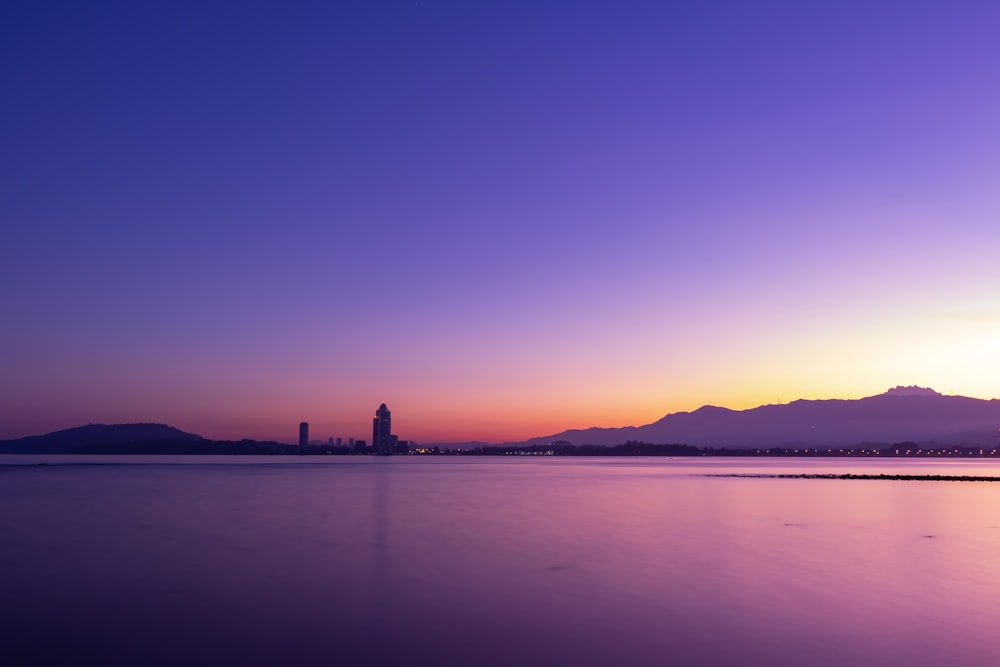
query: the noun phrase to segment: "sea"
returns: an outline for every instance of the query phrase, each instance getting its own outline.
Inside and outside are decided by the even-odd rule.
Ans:
[[[0,665],[84,665],[603,666],[983,666],[1000,664],[1000,482],[742,477],[726,475],[873,474],[1000,476],[1000,463],[990,460],[487,457],[0,456]]]

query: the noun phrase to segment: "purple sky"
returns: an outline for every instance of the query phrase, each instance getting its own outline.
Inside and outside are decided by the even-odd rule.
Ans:
[[[4,3],[0,11],[0,169],[0,337],[0,438],[35,434],[91,422],[156,421],[212,437],[296,440],[298,421],[310,421],[313,437],[370,437],[370,415],[386,400],[399,436],[418,440],[512,440],[578,427],[650,423],[664,414],[712,403],[738,408],[799,398],[859,397],[907,383],[978,397],[1000,396],[1000,283],[996,261],[1000,233],[1000,5],[987,2],[860,2],[440,3],[401,3]]]

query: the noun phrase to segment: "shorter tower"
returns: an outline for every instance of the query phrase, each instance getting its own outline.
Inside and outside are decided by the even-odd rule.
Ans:
[[[308,444],[308,434],[309,426],[307,422],[302,422],[299,426],[299,447],[306,447]]]

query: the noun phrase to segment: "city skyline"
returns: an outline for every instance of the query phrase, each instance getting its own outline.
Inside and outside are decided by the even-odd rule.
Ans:
[[[461,441],[420,443],[399,438],[392,430],[391,412],[383,401],[373,416],[371,439],[327,435],[310,439],[308,422],[300,422],[294,450],[306,453],[359,453],[384,455],[414,453],[437,452],[438,446],[476,453],[496,447],[582,446],[600,449],[636,445],[663,447],[752,449],[768,452],[786,449],[787,453],[833,451],[832,446],[849,455],[881,453],[876,443],[890,444],[882,450],[909,455],[912,448],[931,454],[968,456],[978,448],[979,454],[996,455],[997,399],[984,399],[942,394],[929,387],[895,386],[882,393],[858,399],[795,400],[787,403],[762,405],[740,411],[717,406],[703,406],[697,410],[670,413],[651,423],[605,428],[575,428],[507,442]],[[41,438],[60,447],[109,446],[101,438],[109,438],[119,444],[130,437],[134,443],[180,440],[184,446],[204,438],[169,425],[152,423],[106,425],[91,423],[47,434],[35,434],[26,440]],[[261,444],[293,446],[290,438],[277,438]],[[256,442],[246,438],[232,438],[239,445]],[[13,439],[14,451],[25,445]]]
[[[637,3],[624,7],[554,3],[334,5],[309,1],[281,9],[222,2],[199,8],[4,5],[0,73],[11,101],[1,113],[0,281],[5,323],[0,351],[0,440],[50,432],[87,423],[161,422],[217,439],[288,440],[303,419],[315,435],[366,439],[369,410],[384,397],[406,417],[406,436],[418,442],[514,441],[573,428],[631,426],[707,405],[741,409],[799,399],[862,398],[905,384],[978,398],[1000,397],[1000,321],[994,251],[1000,243],[994,176],[1000,169],[997,24],[1000,8],[982,3],[774,3]]]

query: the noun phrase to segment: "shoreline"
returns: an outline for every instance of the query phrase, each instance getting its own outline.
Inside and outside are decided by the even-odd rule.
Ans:
[[[900,474],[808,473],[721,473],[704,475],[708,477],[789,479],[828,479],[851,480],[878,480],[901,481],[955,481],[978,482],[1000,482],[1000,477],[994,476],[950,475],[928,474],[924,475],[916,474]]]

